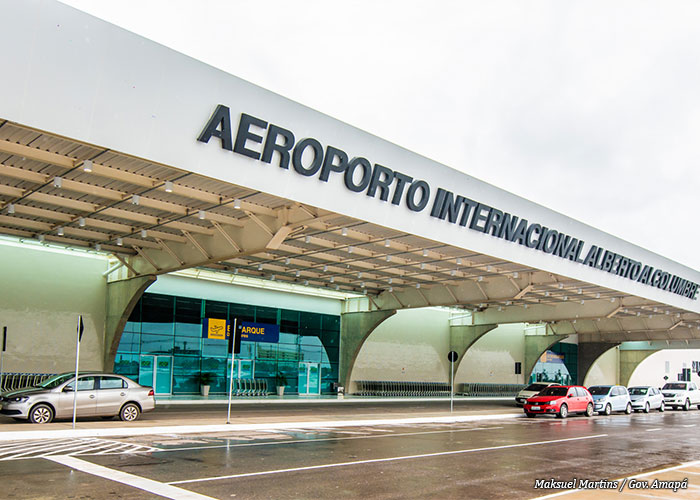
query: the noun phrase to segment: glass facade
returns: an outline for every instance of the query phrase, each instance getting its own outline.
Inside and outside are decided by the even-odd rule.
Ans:
[[[555,344],[541,356],[534,368],[530,377],[530,382],[547,381],[568,385],[577,384],[578,345],[574,344],[560,342]]]
[[[211,393],[227,393],[231,365],[227,341],[202,338],[202,323],[205,318],[226,319],[233,325],[234,320],[280,325],[279,343],[241,342],[241,353],[235,355],[234,379],[266,379],[269,392],[275,392],[277,373],[283,374],[287,380],[285,393],[300,394],[332,393],[332,383],[338,381],[339,346],[340,338],[340,316],[158,294],[146,293],[135,307],[124,329],[115,360],[115,372],[122,374],[156,388],[156,394],[199,394],[200,373],[212,374]]]

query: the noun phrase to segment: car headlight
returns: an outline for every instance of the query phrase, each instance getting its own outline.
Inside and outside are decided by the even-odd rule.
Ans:
[[[24,402],[28,400],[30,398],[27,396],[16,396],[12,397],[4,398],[9,402],[14,402],[12,403],[20,402]]]

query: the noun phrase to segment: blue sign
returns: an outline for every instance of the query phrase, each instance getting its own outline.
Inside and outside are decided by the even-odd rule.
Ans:
[[[275,324],[270,324],[247,322],[242,322],[237,326],[241,341],[277,343],[279,340],[279,326]]]

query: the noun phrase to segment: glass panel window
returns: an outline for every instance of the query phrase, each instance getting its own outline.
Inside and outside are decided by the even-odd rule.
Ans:
[[[172,334],[173,330],[174,310],[174,297],[170,296],[154,294],[144,294],[141,300],[142,322],[141,332],[152,333],[168,333]]]
[[[199,392],[199,383],[196,374],[200,373],[200,357],[195,357],[175,356],[173,362],[174,371],[173,380],[173,393],[178,394],[190,394]]]
[[[295,334],[286,333],[280,332],[279,337],[279,343],[282,344],[298,344],[299,340],[299,336]]]
[[[124,332],[121,337],[118,349],[119,352],[128,353],[140,353],[140,334],[136,333]]]
[[[227,319],[229,312],[228,303],[222,302],[217,301],[205,300],[205,318]]]
[[[286,361],[299,361],[299,345],[278,344],[278,359]]]
[[[172,353],[174,348],[174,336],[149,334],[143,333],[141,336],[141,353]]]
[[[281,319],[280,328],[281,332],[285,332],[291,334],[298,334],[299,330],[299,311],[281,310]],[[283,342],[282,338],[280,338],[280,342]]]
[[[189,324],[201,324],[201,318],[202,300],[200,299],[181,297],[175,297],[175,319],[176,323]]]
[[[278,310],[274,308],[263,307],[258,305],[255,310],[256,310],[256,322],[270,324],[278,324]]]
[[[138,375],[139,367],[139,359],[138,355],[134,355],[122,354],[118,353],[115,358],[114,372],[122,375],[129,376],[130,379]]]
[[[255,322],[255,310],[254,306],[245,305],[241,304],[230,304],[229,311],[231,325],[233,325],[234,319],[238,319],[240,321]]]
[[[257,343],[257,350],[256,359],[277,359],[277,349],[278,345],[271,343]]]
[[[303,361],[307,361],[320,362],[322,359],[322,348],[317,346],[301,345],[300,348],[300,359]]]
[[[224,340],[214,339],[202,339],[202,356],[205,357],[210,356],[223,357],[227,357],[228,346],[228,342]]]
[[[181,323],[175,323],[175,335],[179,337],[202,337],[202,324],[200,323],[195,324]]]
[[[177,355],[201,356],[201,349],[202,337],[180,337],[176,336],[174,342],[174,353]]]

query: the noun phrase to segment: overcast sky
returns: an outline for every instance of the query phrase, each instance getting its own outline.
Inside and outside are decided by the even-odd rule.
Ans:
[[[509,1],[279,1],[67,0],[76,7],[414,151],[699,270],[697,213],[700,171],[700,1],[537,2]]]

